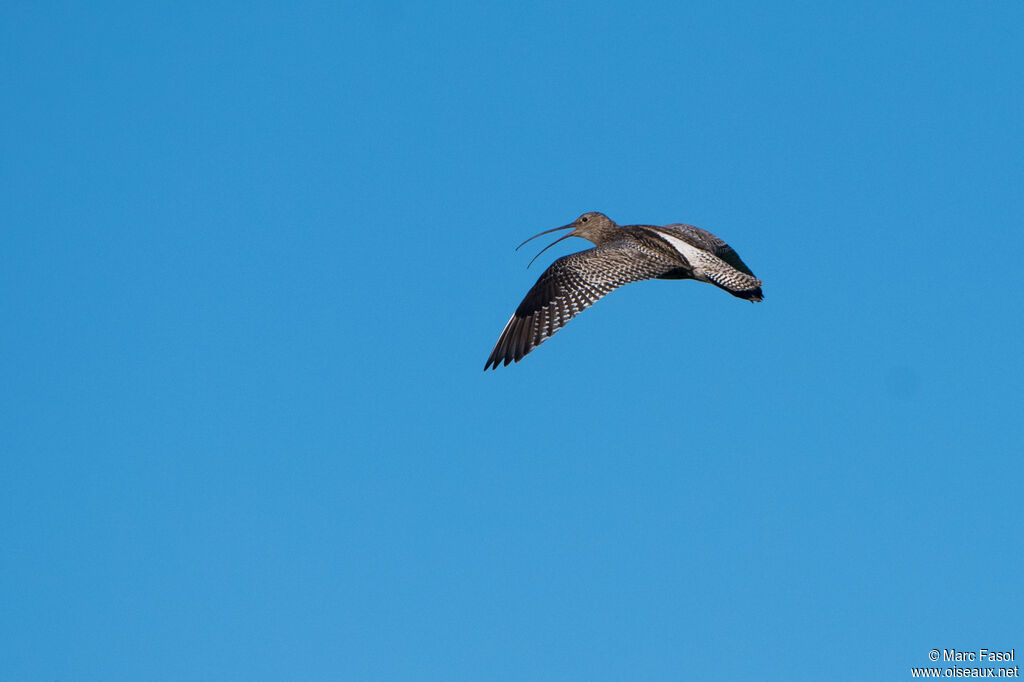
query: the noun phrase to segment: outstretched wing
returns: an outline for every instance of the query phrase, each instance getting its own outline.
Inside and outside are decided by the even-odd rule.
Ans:
[[[655,277],[669,270],[678,264],[637,248],[631,242],[617,241],[563,257],[553,262],[527,294],[501,334],[485,365],[485,370],[518,361],[562,327],[572,318],[604,296],[624,284]]]
[[[669,224],[660,229],[678,233],[685,237],[688,242],[713,254],[734,268],[746,274],[754,276],[752,272],[746,265],[732,247],[715,235],[701,228],[685,224]]]

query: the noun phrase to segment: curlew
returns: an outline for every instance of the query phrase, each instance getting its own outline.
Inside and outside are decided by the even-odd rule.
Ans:
[[[531,263],[551,246],[570,237],[581,237],[593,243],[595,247],[556,259],[532,287],[506,325],[485,364],[485,370],[517,362],[561,328],[572,318],[604,296],[622,285],[651,278],[666,279],[692,279],[713,284],[737,297],[754,302],[762,301],[761,280],[757,279],[732,248],[716,236],[700,228],[685,224],[620,226],[600,212],[587,212],[568,225],[543,231],[524,241],[517,249],[537,237],[560,230],[572,230],[541,250]]]

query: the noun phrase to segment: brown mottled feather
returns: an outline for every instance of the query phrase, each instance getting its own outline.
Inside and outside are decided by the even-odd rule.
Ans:
[[[748,275],[753,276],[753,272],[746,265],[732,247],[715,235],[701,228],[692,225],[677,223],[666,225],[660,229],[669,231],[679,235],[690,243],[712,253],[733,267]]]
[[[622,285],[658,276],[679,265],[670,259],[638,249],[631,241],[616,241],[557,259],[541,276],[525,297],[501,334],[485,366],[485,370],[518,361],[565,325],[575,316],[604,296]]]

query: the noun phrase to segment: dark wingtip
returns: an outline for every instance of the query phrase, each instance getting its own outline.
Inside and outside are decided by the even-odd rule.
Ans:
[[[513,318],[503,332],[485,364],[484,371],[491,369],[496,369],[500,366],[507,366],[513,363],[517,363],[533,349],[527,347],[526,339],[530,329],[528,323],[523,323],[520,318],[517,324],[513,324],[518,321]]]
[[[732,292],[731,293],[735,296],[749,301],[754,303],[763,301],[764,296],[761,287],[756,287],[756,288]]]

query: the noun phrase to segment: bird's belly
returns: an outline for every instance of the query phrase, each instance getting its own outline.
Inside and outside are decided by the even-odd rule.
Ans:
[[[656,277],[660,279],[689,279],[694,278],[693,272],[689,268],[683,267],[679,267]]]

